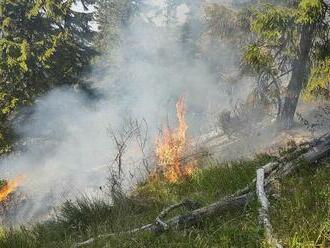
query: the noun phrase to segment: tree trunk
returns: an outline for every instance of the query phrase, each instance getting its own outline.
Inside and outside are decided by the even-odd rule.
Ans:
[[[313,25],[305,25],[301,27],[301,35],[299,44],[299,48],[297,56],[292,63],[292,72],[290,81],[288,85],[283,107],[279,116],[280,126],[288,129],[292,127],[295,113],[301,91],[303,87],[307,82],[309,77],[309,70],[308,68],[310,51],[312,47],[313,31]]]

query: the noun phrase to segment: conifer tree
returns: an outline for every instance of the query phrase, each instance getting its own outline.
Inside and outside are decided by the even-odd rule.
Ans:
[[[80,83],[82,74],[88,67],[92,58],[96,55],[96,50],[93,48],[92,43],[95,32],[90,28],[90,23],[93,19],[93,13],[81,12],[74,11],[72,7],[77,2],[73,0],[5,0],[0,2],[0,101],[0,119],[2,128],[7,125],[8,116],[20,105],[31,104],[36,97],[59,85],[74,84]],[[80,2],[86,8],[94,2],[94,0],[85,0]]]
[[[321,92],[328,91],[330,72],[329,68],[330,48],[329,44],[330,20],[329,14],[330,8],[325,0],[300,0],[284,1],[278,0],[263,4],[252,5],[239,11],[217,6],[217,10],[211,9],[209,16],[209,25],[223,37],[228,38],[243,49],[242,66],[244,72],[255,74],[259,91],[263,94],[272,90],[277,95],[278,107],[278,121],[282,127],[288,128],[292,126],[298,100],[305,88],[305,93],[314,94]]]

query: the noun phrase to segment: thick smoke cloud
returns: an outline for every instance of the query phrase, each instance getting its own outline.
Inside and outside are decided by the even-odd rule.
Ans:
[[[21,146],[22,152],[13,154],[2,160],[0,165],[1,177],[13,178],[19,175],[25,175],[22,189],[29,197],[28,203],[20,212],[15,221],[21,223],[33,221],[36,216],[40,217],[66,199],[78,196],[89,192],[94,195],[100,193],[98,187],[105,184],[109,165],[115,153],[113,143],[108,133],[109,128],[120,128],[126,118],[140,119],[145,118],[148,124],[151,146],[161,126],[165,123],[175,124],[175,103],[182,94],[186,99],[189,133],[194,136],[211,130],[214,114],[229,106],[229,99],[216,72],[210,69],[210,63],[200,56],[191,56],[191,46],[182,41],[182,23],[188,13],[186,7],[182,7],[177,14],[180,18],[181,24],[165,26],[161,18],[152,20],[145,18],[162,6],[156,4],[147,6],[147,10],[142,10],[129,27],[122,30],[120,46],[112,53],[113,66],[101,71],[96,64],[95,73],[90,76],[95,82],[93,86],[101,96],[98,100],[92,99],[80,90],[69,88],[56,89],[38,100],[33,108],[21,112],[30,113],[27,118],[21,118],[16,124],[16,131],[22,138]],[[194,38],[202,34],[203,26],[190,30]],[[125,172],[137,170],[132,163],[123,168]],[[228,54],[228,47],[224,46],[219,51]],[[245,92],[235,91],[236,97],[246,94]],[[125,182],[128,186],[134,182]]]

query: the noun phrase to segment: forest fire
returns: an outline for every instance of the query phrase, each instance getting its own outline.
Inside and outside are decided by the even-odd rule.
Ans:
[[[178,124],[178,128],[173,130],[169,128],[164,129],[161,134],[156,141],[156,155],[158,168],[161,172],[165,179],[171,182],[175,182],[182,177],[191,175],[195,167],[193,162],[185,165],[182,161],[184,154],[188,148],[188,144],[186,136],[186,132],[188,128],[185,118],[185,107],[184,98],[181,96],[176,105]]]
[[[0,188],[0,203],[6,200],[8,197],[10,195],[20,186],[24,178],[23,176],[19,176],[14,179],[5,181],[5,183]]]

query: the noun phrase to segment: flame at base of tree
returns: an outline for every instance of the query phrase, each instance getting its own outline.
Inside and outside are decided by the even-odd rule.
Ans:
[[[20,176],[12,180],[6,180],[4,184],[0,187],[0,203],[6,200],[8,196],[12,194],[22,182],[24,178],[23,176]]]
[[[182,96],[178,101],[176,105],[178,124],[178,128],[173,130],[169,128],[164,129],[159,137],[156,141],[156,150],[157,166],[158,174],[161,173],[163,177],[167,180],[171,182],[176,182],[179,178],[191,175],[194,171],[195,167],[194,163],[186,164],[182,162],[184,155],[188,148],[188,144],[186,136],[186,132],[188,128],[185,118],[185,108],[184,99]]]

